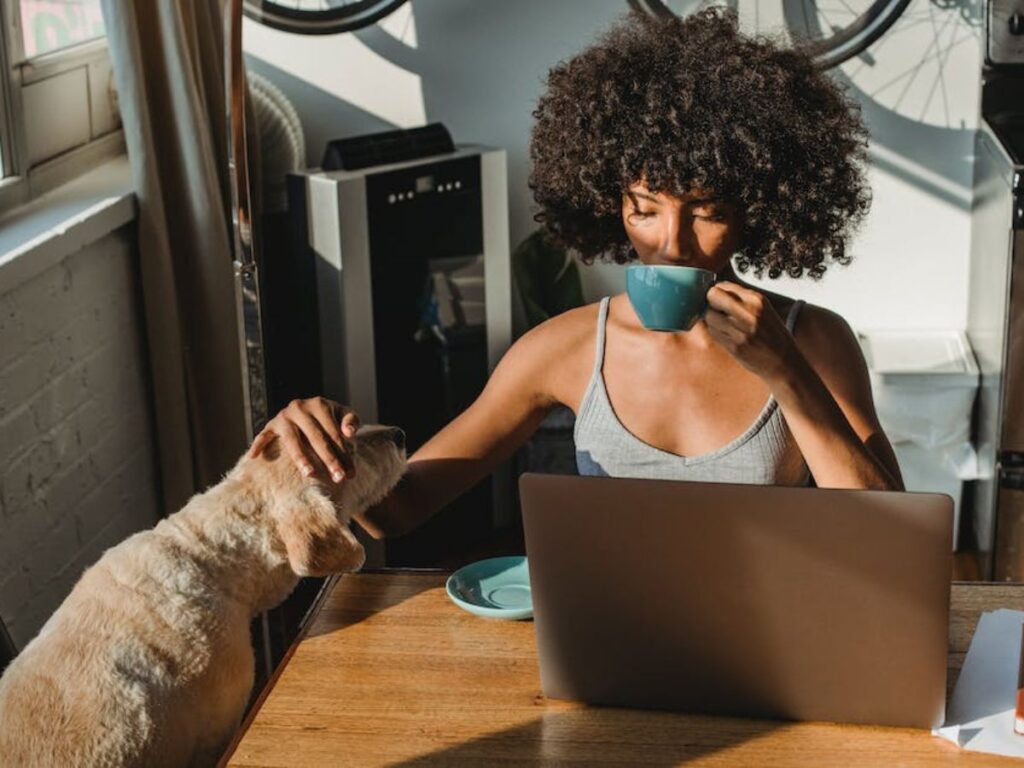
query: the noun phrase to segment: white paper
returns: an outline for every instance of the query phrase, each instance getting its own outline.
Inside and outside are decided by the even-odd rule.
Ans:
[[[1010,756],[1024,757],[1024,737],[1013,732],[1016,693],[1021,646],[1021,628],[1024,623],[1024,611],[1001,609],[981,616],[947,709],[946,723],[932,733],[950,741],[968,750]]]

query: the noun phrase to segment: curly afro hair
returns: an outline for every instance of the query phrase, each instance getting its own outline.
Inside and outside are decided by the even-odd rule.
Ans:
[[[541,211],[535,215],[559,244],[576,250],[586,264],[599,257],[622,263],[635,259],[621,220],[622,195],[633,184],[643,180],[651,190],[679,196],[694,188],[707,189],[737,207],[743,222],[743,245],[736,257],[737,269],[775,278],[781,275],[821,277],[828,261],[847,264],[846,238],[868,209],[871,200],[864,177],[867,137],[857,106],[802,53],[782,48],[768,39],[746,37],[738,32],[735,13],[711,8],[684,19],[656,19],[634,13],[611,29],[598,43],[550,70],[547,91],[538,102],[530,145],[533,167],[529,183]]]

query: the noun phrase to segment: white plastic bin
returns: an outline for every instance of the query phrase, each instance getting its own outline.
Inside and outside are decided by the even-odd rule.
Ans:
[[[970,440],[972,410],[979,383],[978,368],[965,334],[960,331],[871,331],[858,334],[871,375],[872,388],[879,419],[896,452],[907,490],[947,493],[955,500],[954,548],[957,544],[963,481],[977,478],[977,457]]]

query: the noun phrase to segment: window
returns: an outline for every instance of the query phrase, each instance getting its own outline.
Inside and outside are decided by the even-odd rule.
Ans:
[[[0,213],[69,180],[105,160],[124,151],[112,71],[107,50],[101,0],[1,0],[3,29],[0,38],[0,66],[3,72],[3,98],[0,102]]]
[[[29,59],[103,37],[105,30],[99,0],[20,0],[21,22],[24,54]]]

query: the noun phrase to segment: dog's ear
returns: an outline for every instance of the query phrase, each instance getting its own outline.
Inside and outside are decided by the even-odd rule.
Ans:
[[[277,516],[277,530],[284,544],[291,567],[296,574],[302,576],[324,576],[336,573],[358,570],[365,560],[365,550],[349,528],[340,520],[331,500],[316,486],[309,485],[303,488],[291,504],[281,508]]]

